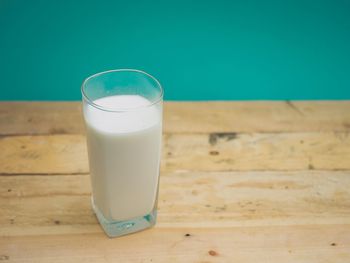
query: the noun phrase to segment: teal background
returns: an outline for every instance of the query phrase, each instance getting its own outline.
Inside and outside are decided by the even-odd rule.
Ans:
[[[309,1],[271,1],[182,1],[39,1],[0,0],[0,100],[77,100],[81,98],[80,87],[82,80],[93,73],[116,68],[136,68],[144,70],[158,78],[164,86],[166,100],[294,99],[350,99],[350,1],[331,0]]]

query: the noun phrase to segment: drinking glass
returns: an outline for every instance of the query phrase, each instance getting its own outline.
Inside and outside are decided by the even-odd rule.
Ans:
[[[82,94],[83,112],[86,129],[90,174],[92,189],[92,207],[100,224],[109,237],[121,236],[151,227],[156,223],[157,213],[157,203],[161,150],[163,89],[157,79],[143,71],[131,69],[120,69],[99,73],[89,77],[83,82],[81,90]]]

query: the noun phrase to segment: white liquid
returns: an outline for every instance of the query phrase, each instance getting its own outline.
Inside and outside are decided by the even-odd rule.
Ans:
[[[111,109],[127,108],[132,110],[124,112],[110,112],[97,109],[87,104],[84,105],[84,113],[87,129],[87,135],[90,169],[93,192],[94,203],[108,220],[120,221],[149,214],[153,209],[156,199],[159,175],[162,123],[162,110],[160,105],[140,107],[151,104],[148,100],[140,96],[134,95],[120,95],[102,98],[94,101],[95,104]]]

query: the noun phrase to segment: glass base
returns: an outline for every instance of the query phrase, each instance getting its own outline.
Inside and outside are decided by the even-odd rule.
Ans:
[[[106,234],[110,237],[117,237],[129,234],[143,230],[151,227],[155,225],[157,217],[157,211],[156,207],[148,214],[143,216],[122,221],[111,221],[106,219],[100,211],[94,204],[93,198],[91,197],[92,207],[96,215],[99,222]]]

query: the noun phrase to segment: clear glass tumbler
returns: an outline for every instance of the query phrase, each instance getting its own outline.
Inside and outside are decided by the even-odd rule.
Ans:
[[[159,82],[152,76],[142,71],[130,69],[122,69],[108,71],[96,74],[87,78],[82,85],[83,114],[86,126],[88,152],[92,190],[92,207],[100,223],[107,235],[111,237],[120,236],[142,230],[151,227],[156,223],[157,211],[157,201],[161,152],[163,91]]]

